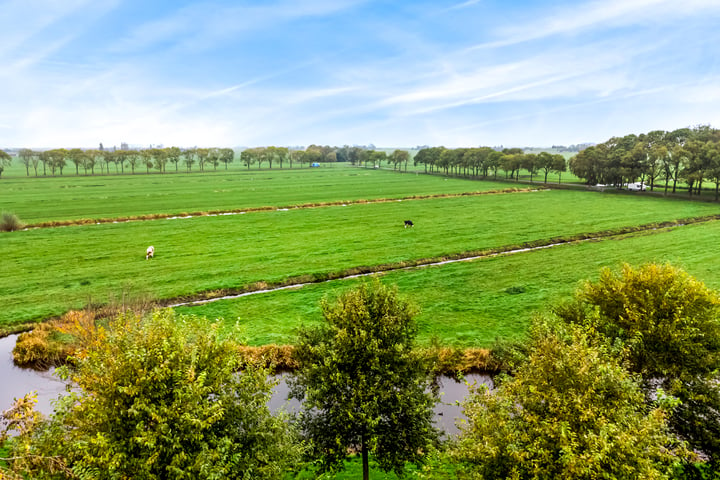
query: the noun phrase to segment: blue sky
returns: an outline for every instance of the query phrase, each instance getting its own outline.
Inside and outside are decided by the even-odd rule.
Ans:
[[[473,146],[542,146],[605,141],[611,136],[704,124],[720,127],[720,0],[504,1],[500,0],[394,1],[333,0],[202,1],[190,0],[0,0],[0,18],[4,19],[0,45],[0,147],[93,147],[127,143],[135,145],[221,146],[374,144],[379,147],[410,147],[418,145]]]

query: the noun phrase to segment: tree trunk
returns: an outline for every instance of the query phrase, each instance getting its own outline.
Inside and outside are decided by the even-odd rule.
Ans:
[[[363,435],[361,444],[362,443],[361,447],[362,451],[363,476],[363,480],[369,480],[369,461],[367,448],[366,441],[365,437]]]

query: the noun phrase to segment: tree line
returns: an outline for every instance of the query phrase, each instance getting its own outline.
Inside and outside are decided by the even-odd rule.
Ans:
[[[197,164],[201,172],[210,167],[216,170],[220,164],[224,164],[226,170],[229,163],[233,162],[235,154],[232,148],[194,148],[182,149],[176,147],[136,150],[117,150],[91,149],[85,150],[78,148],[68,149],[62,148],[43,151],[35,151],[27,148],[19,150],[18,158],[26,170],[26,175],[30,177],[30,168],[35,176],[39,175],[38,169],[42,166],[42,176],[62,174],[68,166],[74,166],[76,175],[80,175],[80,169],[86,174],[94,175],[99,168],[100,173],[111,174],[111,165],[117,174],[125,173],[127,168],[133,175],[137,169],[144,169],[148,174],[152,169],[165,174],[168,164],[174,164],[175,171],[179,171],[181,164],[187,172],[192,171],[193,166]]]
[[[519,179],[520,170],[526,170],[530,175],[530,182],[537,174],[543,174],[545,184],[550,171],[560,175],[567,170],[567,163],[563,155],[546,152],[534,153],[525,153],[519,148],[506,148],[500,151],[489,147],[447,149],[443,146],[423,148],[414,156],[414,165],[424,165],[426,172],[440,171],[446,174],[453,174],[477,177],[488,177],[491,173],[495,178],[499,169],[505,172],[505,178],[514,179]]]
[[[679,183],[685,183],[689,195],[701,195],[704,182],[713,182],[715,186],[715,197],[717,201],[720,193],[720,130],[703,125],[671,131],[656,130],[638,135],[632,134],[621,137],[613,137],[603,143],[586,148],[570,159],[569,166],[571,172],[591,185],[601,184],[619,186],[638,181],[648,186],[652,192],[659,183],[666,193],[670,190],[675,193]]]
[[[405,166],[405,170],[411,157],[408,151],[398,149],[390,154],[367,147],[351,146],[336,147],[316,145],[312,144],[305,149],[292,149],[285,147],[277,147],[273,146],[252,148],[244,150],[240,155],[241,161],[248,169],[253,165],[260,167],[265,163],[271,168],[274,161],[282,169],[284,161],[292,167],[292,163],[308,165],[333,162],[346,162],[354,165],[379,166],[384,162],[394,165],[395,169]]]
[[[41,151],[24,148],[19,150],[17,157],[26,170],[26,175],[31,176],[31,170],[34,176],[63,175],[66,169],[74,166],[75,174],[94,175],[98,169],[101,174],[117,174],[132,173],[144,169],[147,174],[153,171],[165,173],[170,163],[176,172],[182,170],[192,172],[194,167],[201,172],[211,168],[215,170],[222,164],[226,170],[236,157],[234,150],[230,148],[190,148],[168,147],[135,150],[127,149],[97,149],[63,148]],[[383,152],[377,152],[366,147],[354,146],[339,147],[313,144],[304,149],[272,146],[248,148],[239,153],[239,159],[249,170],[252,165],[258,168],[278,166],[283,169],[286,164],[291,168],[295,165],[311,165],[315,163],[342,162],[357,164],[379,163],[386,160],[394,162],[396,166],[404,161],[406,167],[410,156],[407,151],[397,150],[389,157]],[[5,168],[11,164],[12,157],[6,152],[0,150],[0,176]]]
[[[720,315],[720,295],[672,265],[647,264],[637,268],[625,265],[618,271],[603,269],[597,281],[584,283],[571,300],[536,318],[527,341],[515,344],[497,344],[492,352],[506,373],[495,378],[496,388],[475,387],[462,405],[467,420],[458,436],[443,442],[432,421],[433,407],[439,399],[432,377],[433,357],[419,355],[415,340],[418,329],[414,305],[377,279],[341,294],[335,301],[322,301],[323,324],[300,328],[293,354],[298,368],[290,377],[291,395],[303,402],[299,416],[273,415],[267,405],[272,385],[267,368],[259,364],[239,364],[236,345],[212,322],[162,309],[147,317],[127,313],[98,327],[87,321],[88,346],[63,371],[77,386],[59,402],[49,420],[38,417],[28,396],[0,416],[0,442],[5,441],[14,474],[40,479],[111,478],[291,478],[300,471],[318,473],[342,469],[348,456],[360,454],[364,479],[368,479],[370,454],[382,470],[405,474],[408,461],[420,466],[418,478],[653,478],[716,478],[720,459]]]

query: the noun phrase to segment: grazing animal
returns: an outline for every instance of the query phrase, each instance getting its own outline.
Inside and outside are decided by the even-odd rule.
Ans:
[[[154,250],[155,252],[154,246],[149,246],[146,251],[146,260],[153,256],[154,259]]]
[[[405,220],[404,223],[404,228],[411,227],[415,226],[411,220]]]

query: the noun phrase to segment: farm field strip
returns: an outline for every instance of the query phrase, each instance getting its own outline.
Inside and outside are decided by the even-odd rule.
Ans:
[[[455,193],[448,193],[417,195],[409,197],[382,198],[367,200],[334,201],[304,204],[254,207],[231,210],[217,210],[206,212],[186,212],[179,214],[155,214],[132,217],[115,217],[96,219],[58,220],[26,225],[25,229],[42,228],[51,228],[69,226],[137,221],[188,219],[195,217],[206,216],[232,215],[281,210],[315,208],[324,208],[328,207],[391,202],[421,200],[465,196],[473,196],[493,194],[525,193],[538,190],[533,187],[526,188],[506,188],[502,190],[495,190]]]
[[[234,211],[239,209],[290,205],[406,197],[417,195],[450,194],[509,188],[511,183],[449,179],[437,176],[409,174],[380,170],[370,170],[344,165],[315,169],[284,169],[219,172],[209,172],[201,174],[166,174],[110,176],[29,178],[3,178],[0,182],[0,210],[18,215],[22,221],[31,224],[54,221],[145,216],[160,214],[183,214],[187,212]]]
[[[220,294],[255,283],[277,284],[289,278],[308,276],[319,278],[337,272],[437,258],[542,240],[652,223],[718,214],[717,205],[647,198],[633,195],[608,195],[559,190],[520,195],[492,195],[355,205],[343,207],[262,212],[254,215],[202,217],[179,221],[136,222],[22,231],[2,235],[0,290],[4,308],[0,315],[0,325],[18,324],[55,315],[93,303],[103,303],[126,296],[141,295],[158,300]],[[156,259],[147,261],[143,257],[148,244],[156,247]],[[405,230],[402,225],[404,218],[412,218],[417,226]]]
[[[499,255],[423,268],[397,270],[380,274],[383,282],[398,285],[399,291],[419,306],[420,343],[428,343],[434,337],[444,345],[463,347],[490,347],[496,339],[513,340],[525,336],[533,314],[549,311],[552,306],[569,298],[582,280],[596,280],[601,267],[617,268],[623,263],[670,262],[685,269],[712,288],[720,289],[720,271],[715,246],[720,235],[720,222],[712,221],[679,227],[645,231],[597,240],[570,243],[508,255]],[[307,285],[298,289],[282,290],[194,306],[175,307],[177,311],[219,320],[233,326],[239,325],[248,342],[253,345],[292,343],[297,326],[319,323],[322,317],[318,303],[324,297],[334,298],[363,279],[345,279]]]
[[[300,288],[317,283],[324,283],[372,276],[405,270],[413,270],[423,268],[440,266],[460,262],[467,262],[499,256],[513,255],[543,249],[553,248],[564,245],[626,237],[630,232],[635,233],[651,230],[661,230],[686,226],[687,223],[667,222],[661,225],[655,224],[648,226],[638,226],[619,233],[608,232],[602,232],[578,239],[560,239],[540,240],[536,241],[534,246],[524,247],[517,247],[509,246],[496,248],[484,253],[467,252],[453,255],[453,258],[441,260],[431,259],[422,260],[410,266],[389,266],[385,269],[339,276],[339,277],[321,281],[312,281],[301,283],[284,284],[280,286],[271,286],[257,290],[251,290],[238,293],[211,297],[205,296],[201,299],[185,301],[178,303],[168,303],[163,306],[171,308],[203,305],[218,301],[233,300],[247,296]],[[690,224],[720,220],[720,216],[712,218],[707,217],[691,219]]]

